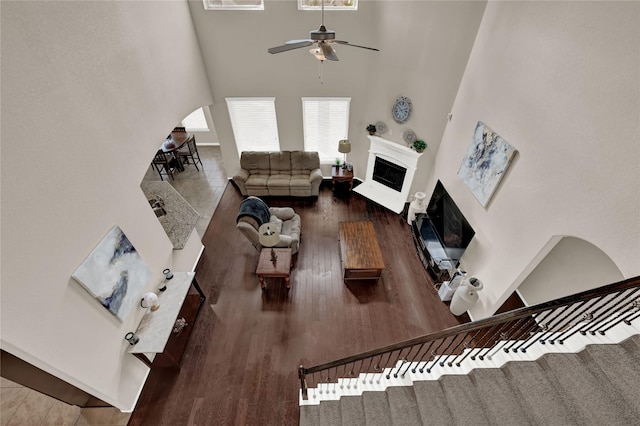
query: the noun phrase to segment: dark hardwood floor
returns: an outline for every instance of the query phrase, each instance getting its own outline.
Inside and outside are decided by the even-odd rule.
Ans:
[[[416,254],[409,228],[404,218],[353,193],[348,197],[336,197],[324,184],[317,200],[301,199],[264,199],[270,206],[292,206],[302,217],[301,246],[291,274],[291,289],[287,294],[283,279],[266,279],[267,291],[261,291],[255,270],[259,254],[235,227],[235,220],[242,197],[234,186],[229,184],[204,236],[205,251],[196,271],[196,277],[207,298],[196,321],[179,370],[174,368],[155,368],[151,372],[128,425],[297,425],[299,417],[297,367],[301,364],[310,366],[449,327],[464,321],[453,316],[439,299],[433,283]],[[373,222],[386,266],[379,282],[351,282],[345,285],[342,281],[337,239],[339,221],[369,220]]]

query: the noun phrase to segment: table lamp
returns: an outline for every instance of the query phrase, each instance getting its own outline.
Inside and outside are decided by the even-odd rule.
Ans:
[[[277,256],[273,248],[279,242],[280,238],[280,232],[278,228],[275,224],[271,223],[266,223],[261,225],[258,231],[259,235],[259,241],[262,246],[271,248],[271,261],[275,267],[277,261]]]
[[[151,311],[155,311],[160,307],[158,303],[158,298],[156,294],[152,292],[149,292],[144,294],[141,300],[140,305],[142,307],[146,309],[146,308],[150,308]]]
[[[346,154],[351,152],[351,144],[349,140],[345,139],[339,141],[338,151],[344,154],[343,170],[345,167],[346,169]]]

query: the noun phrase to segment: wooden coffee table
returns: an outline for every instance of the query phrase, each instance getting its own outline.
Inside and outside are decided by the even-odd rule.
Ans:
[[[343,274],[343,281],[354,280],[379,279],[385,266],[381,251],[376,236],[373,223],[369,221],[362,221],[358,222],[339,222],[339,243]]]
[[[290,276],[292,252],[291,248],[275,248],[273,249],[277,257],[277,260],[275,264],[271,261],[271,248],[263,248],[260,253],[258,264],[256,271],[259,279],[260,285],[263,290],[265,289],[264,277],[280,277],[285,279],[286,288],[290,289]]]

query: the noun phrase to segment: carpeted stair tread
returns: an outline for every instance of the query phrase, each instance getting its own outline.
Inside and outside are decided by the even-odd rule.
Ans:
[[[342,425],[342,421],[341,406],[340,401],[336,400],[331,400],[329,401],[322,401],[320,404],[320,412],[319,417],[320,425],[333,426],[338,426]]]
[[[617,397],[607,388],[606,383],[600,383],[597,377],[590,372],[586,365],[576,353],[557,354],[547,354],[537,361],[545,370],[549,379],[559,391],[567,405],[571,405],[578,421],[583,425],[590,424],[598,425],[609,424],[633,424],[634,420],[626,406],[626,402]]]
[[[342,416],[342,426],[366,426],[364,408],[361,396],[345,396],[340,399]]]
[[[392,424],[389,412],[389,406],[386,392],[377,392],[367,391],[362,393],[362,400],[364,409],[366,424],[368,426],[388,426]]]
[[[483,368],[475,369],[469,376],[473,382],[483,403],[486,408],[485,412],[489,420],[492,425],[517,425],[522,426],[532,424],[525,409],[521,405],[517,394],[511,385],[509,380],[502,370],[497,368]]]
[[[474,385],[468,376],[461,376],[452,375],[448,376],[444,376],[440,378],[441,384],[455,424],[468,425],[490,425],[489,420],[485,414],[485,408],[480,398]]]
[[[419,410],[422,418],[425,424],[440,425],[445,426],[454,424],[452,415],[447,404],[447,400],[441,385],[440,381],[433,380],[431,381],[424,381],[414,382],[414,392]]]
[[[299,426],[320,426],[320,407],[317,405],[301,405],[300,408],[300,419]]]
[[[578,355],[603,387],[607,387],[607,391],[617,395],[617,397],[623,399],[627,405],[635,411],[636,415],[640,416],[640,369],[640,365],[624,346],[620,345],[590,345]]]
[[[502,369],[517,394],[520,404],[535,424],[546,425],[577,425],[573,415],[565,405],[554,387],[548,380],[542,367],[536,361],[514,361],[506,364]]]
[[[415,394],[412,387],[406,386],[399,386],[397,387],[390,387],[386,390],[390,411],[391,420],[394,426],[421,426],[422,422],[420,412],[418,408]]]
[[[419,381],[408,387],[396,386],[381,392],[364,392],[362,396],[346,396],[337,401],[323,401],[320,405],[300,406],[300,426],[332,425],[369,426],[470,425],[613,425],[638,424],[640,410],[640,335],[636,335],[617,345],[589,345],[580,353],[549,353],[535,361],[512,361],[499,368],[477,368],[468,375],[446,375],[437,380]]]
[[[628,352],[630,356],[634,358],[636,362],[640,363],[640,334],[633,336],[621,343],[621,346],[625,348]]]

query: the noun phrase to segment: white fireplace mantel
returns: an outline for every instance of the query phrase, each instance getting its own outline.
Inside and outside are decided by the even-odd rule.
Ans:
[[[422,154],[404,146],[377,136],[368,136],[371,142],[365,180],[363,183],[354,188],[354,191],[387,208],[398,214],[401,213],[407,200],[417,165],[418,161]],[[373,174],[376,156],[406,168],[406,172],[401,191],[397,191],[373,180]]]

